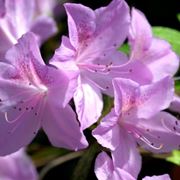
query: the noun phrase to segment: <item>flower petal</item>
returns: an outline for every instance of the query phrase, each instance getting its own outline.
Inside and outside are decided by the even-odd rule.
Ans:
[[[137,131],[141,133],[141,136],[146,138],[146,140],[150,143],[145,143],[140,140],[137,141],[145,148],[151,151],[156,153],[169,152],[173,150],[174,149],[179,149],[180,145],[180,124],[178,120],[173,116],[170,114],[166,112],[161,112],[147,120],[139,120],[136,124]]]
[[[137,149],[137,147],[135,139],[122,128],[120,129],[119,143],[120,145],[112,152],[112,156],[114,164],[115,167],[118,168],[122,169],[128,173],[132,176],[136,179],[140,171],[141,167],[141,157]]]
[[[153,75],[153,81],[157,81],[169,75],[169,76],[173,76],[177,71],[179,66],[179,59],[177,55],[172,51],[170,44],[163,40],[158,39],[154,38],[149,49],[145,52],[142,55],[142,59],[145,64],[146,62],[147,67],[149,68]]]
[[[0,0],[0,18],[1,18],[5,15],[6,11],[5,4],[5,0]]]
[[[120,46],[126,38],[129,26],[130,19],[129,12],[129,8],[125,1],[123,0],[113,0],[108,6],[100,8],[96,10],[95,9],[96,19],[96,30],[95,35],[96,33],[97,37],[94,44],[98,45],[94,47],[101,47],[101,49],[107,49],[107,46],[116,48]],[[119,32],[121,33],[117,36],[118,35],[113,32]]]
[[[151,84],[152,85],[147,85],[141,86],[140,90],[140,94],[139,101],[137,107],[137,116],[140,118],[146,118],[150,117],[154,115],[158,112],[167,108],[168,108],[173,98],[174,92],[174,86],[173,81],[170,77],[166,77],[161,80]]]
[[[80,149],[86,148],[88,144],[81,130],[77,120],[75,114],[71,108],[71,107],[67,105],[67,107],[63,108],[59,107],[58,105],[51,102],[49,102],[49,104],[44,111],[44,118],[42,124],[43,128],[47,134],[48,137],[50,141],[53,145],[57,147],[61,147],[69,149],[76,150],[76,151]]]
[[[96,159],[95,166],[95,173],[98,179],[99,180],[110,180],[108,179],[112,176],[114,168],[113,165],[112,159],[104,152],[103,152],[99,154]]]
[[[178,112],[180,113],[180,97],[176,95],[175,95],[173,100],[170,105],[169,109],[173,111]]]
[[[52,18],[45,16],[40,16],[37,18],[36,19],[31,26],[31,27],[30,31],[34,32],[37,36],[38,34],[39,39],[41,44],[45,41],[50,37],[54,35],[57,31],[56,23],[55,22]]]
[[[26,155],[24,149],[20,149],[20,150],[14,153],[4,157],[0,157],[0,177],[4,179],[2,180],[11,180],[9,179],[18,180],[22,179],[31,180],[37,180],[37,173],[35,167],[32,162],[30,158]]]
[[[31,110],[21,109],[14,109],[12,106],[12,109],[7,112],[7,117],[6,116],[5,113],[0,112],[0,120],[1,118],[0,125],[0,147],[1,145],[0,151],[0,155],[3,156],[12,153],[25,146],[29,144],[35,136],[41,125],[39,120],[39,116],[36,116],[35,111],[36,113],[35,109]],[[8,122],[7,119],[8,116]]]
[[[70,40],[72,44],[75,48],[88,38],[90,36],[94,33],[96,25],[95,24],[95,15],[93,11],[89,8],[79,4],[67,3],[65,5],[66,12],[68,16],[68,20],[69,34]]]
[[[152,177],[148,176],[147,176],[141,180],[171,180],[170,176],[167,174],[163,174],[165,175],[155,176],[150,176]]]
[[[116,149],[120,144],[120,129],[118,123],[118,118],[115,114],[115,113],[113,109],[108,115],[104,117],[100,124],[97,126],[95,130],[93,130],[93,136],[97,139],[98,143],[102,145],[104,147],[111,149],[112,151]]]
[[[132,15],[131,24],[129,35],[129,42],[131,46],[132,50],[131,57],[131,59],[140,59],[144,51],[148,49],[150,47],[152,39],[152,36],[151,27],[143,13],[138,10],[134,8],[133,8],[131,12]]]
[[[136,100],[139,95],[139,84],[131,80],[127,79],[115,78],[113,81],[114,93],[114,97],[115,97],[114,101],[115,107],[115,111],[117,115],[120,115],[120,113],[126,112],[130,110],[130,109],[136,105]]]
[[[101,114],[103,107],[102,96],[99,90],[91,83],[85,80],[80,80],[79,86],[76,90],[75,94],[74,95],[74,101],[79,121],[80,121],[81,127],[83,130],[89,127],[96,122],[101,115]]]
[[[50,61],[50,63],[61,61],[70,61],[75,59],[76,52],[73,46],[72,46],[70,41],[68,37],[64,36],[62,36],[62,40],[61,45],[58,49],[57,48],[53,57]]]

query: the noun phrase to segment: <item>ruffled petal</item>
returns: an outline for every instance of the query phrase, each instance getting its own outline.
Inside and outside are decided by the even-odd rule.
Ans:
[[[84,41],[86,40],[94,33],[96,25],[95,24],[95,15],[93,11],[89,8],[79,4],[67,3],[65,5],[66,12],[68,16],[68,20],[69,34],[70,40],[73,46],[76,48]]]

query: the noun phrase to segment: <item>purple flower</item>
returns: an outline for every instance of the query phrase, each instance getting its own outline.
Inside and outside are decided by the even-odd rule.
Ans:
[[[58,67],[63,67],[67,70],[77,70],[79,73],[77,90],[74,95],[74,100],[79,120],[83,129],[87,128],[95,122],[100,117],[103,105],[101,91],[110,95],[113,95],[112,78],[117,76],[129,78],[142,82],[147,82],[147,76],[149,79],[149,73],[143,64],[139,62],[132,62],[128,63],[127,57],[122,53],[117,51],[117,49],[123,42],[127,36],[129,25],[129,9],[124,0],[113,0],[108,6],[97,9],[94,11],[89,8],[79,4],[66,3],[65,6],[68,17],[69,37],[62,37],[62,43],[59,49],[58,48],[51,63]]]
[[[28,33],[21,38],[16,45],[9,50],[6,55],[7,59],[6,63],[0,63],[0,100],[1,98],[0,107],[1,111],[0,116],[0,147],[1,145],[0,155],[5,155],[13,152],[30,143],[40,128],[42,127],[46,133],[50,141],[54,146],[77,150],[87,146],[87,142],[80,129],[74,112],[68,104],[70,98],[73,94],[72,83],[76,83],[76,81],[73,82],[70,78],[75,78],[66,75],[62,70],[49,66],[45,65],[41,57],[35,37],[32,33]]]
[[[133,60],[143,62],[148,68],[151,72],[153,76],[153,77],[152,81],[156,81],[161,79],[167,76],[167,75],[172,76],[177,72],[179,65],[179,59],[177,55],[172,50],[170,45],[167,41],[154,37],[152,32],[151,27],[143,13],[138,10],[134,8],[133,8],[131,13],[132,15],[131,24],[129,32],[129,43],[131,47],[131,53],[130,58],[133,62]]]
[[[36,180],[38,179],[36,170],[30,158],[28,157],[23,149],[20,150],[14,153],[4,157],[0,157],[0,179],[5,180]]]
[[[173,96],[173,84],[171,78],[167,77],[149,85],[143,85],[141,86],[133,81],[126,79],[127,80],[118,78],[113,81],[114,90],[115,98],[114,103],[114,107],[110,113],[105,117],[103,119],[99,126],[93,131],[93,135],[101,145],[110,149],[113,151],[118,148],[121,149],[126,147],[126,151],[122,151],[122,157],[126,155],[129,148],[130,150],[132,145],[136,142],[145,148],[153,152],[159,153],[164,152],[168,152],[174,149],[178,149],[180,146],[180,124],[176,118],[170,114],[162,111],[167,108],[172,100]]]
[[[125,157],[121,156],[121,153],[114,153],[114,152],[110,155],[112,155],[112,159],[104,152],[103,152],[98,155],[98,156],[95,163],[95,173],[98,179],[99,180],[110,180],[108,179],[115,180],[134,180],[138,179],[136,178],[131,175],[131,169],[127,166],[131,164],[133,164],[133,167],[135,170],[138,165],[139,167],[139,161],[135,162],[136,161],[131,161],[135,158],[127,159],[126,155]],[[147,177],[143,178],[143,180],[170,180],[170,179],[169,175],[165,174],[166,175]],[[125,164],[125,166],[118,164],[117,159],[124,162]],[[136,177],[137,177],[138,174],[136,174]]]
[[[0,18],[0,36],[1,40],[0,45],[0,55],[1,61],[3,57],[4,59],[4,55],[9,48],[14,44],[18,42],[16,41],[24,34],[29,31],[30,31],[34,32],[37,36],[39,40],[40,43],[44,42],[45,40],[54,34],[57,30],[56,25],[53,19],[44,14],[40,14],[37,16],[35,0],[25,1],[27,0],[4,0],[2,5],[5,7],[3,13],[5,10],[5,14],[4,16]],[[0,12],[1,14],[1,9]]]

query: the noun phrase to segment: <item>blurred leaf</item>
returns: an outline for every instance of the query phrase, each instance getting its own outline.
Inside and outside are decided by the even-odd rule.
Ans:
[[[180,165],[180,150],[174,150],[172,153],[172,155],[166,159],[168,161],[173,163],[177,165]]]
[[[153,27],[153,31],[154,35],[158,37],[166,40],[171,44],[174,51],[178,54],[180,54],[180,31],[173,29],[165,27]]]
[[[130,48],[128,44],[126,43],[124,44],[119,48],[117,49],[122,52],[123,52],[128,55],[130,51]]]
[[[177,15],[177,19],[179,20],[180,23],[180,13],[178,13]]]
[[[89,148],[83,155],[79,161],[74,171],[72,176],[72,180],[87,180],[87,178],[88,176],[96,155],[99,151],[100,150],[100,146],[96,143],[93,143]]]
[[[178,93],[180,93],[180,81],[175,81],[175,91]]]
[[[37,150],[35,154],[34,152],[31,156],[33,160],[33,161],[37,167],[43,166],[44,165],[56,158],[60,156],[62,156],[68,153],[69,151],[65,149],[56,148],[48,146],[46,147],[42,147]]]

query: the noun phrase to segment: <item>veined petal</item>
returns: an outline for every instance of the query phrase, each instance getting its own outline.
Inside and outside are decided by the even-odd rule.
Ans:
[[[118,118],[115,113],[113,109],[108,115],[104,117],[100,124],[99,124],[95,130],[93,130],[93,136],[97,139],[98,143],[102,145],[104,147],[111,149],[113,152],[120,144],[120,129],[118,123]]]
[[[41,45],[44,41],[45,41],[50,37],[54,35],[57,31],[56,23],[55,22],[51,17],[43,16],[39,16],[39,18],[38,16],[34,22],[33,22],[31,26],[30,31],[34,33],[39,36],[38,37],[40,42]]]
[[[119,115],[122,113],[129,111],[130,109],[135,107],[136,106],[136,102],[137,98],[139,95],[139,84],[138,84],[135,82],[128,79],[115,78],[113,81],[114,92],[115,100],[114,98],[115,110],[116,114]]]
[[[150,176],[152,177],[148,176],[147,176],[141,180],[171,180],[170,176],[167,174],[163,174],[165,175],[155,176]]]
[[[145,148],[151,151],[156,153],[169,152],[173,150],[174,149],[179,149],[180,147],[180,123],[175,117],[170,114],[166,112],[159,112],[159,113],[149,119],[142,119],[137,122],[135,126],[135,128],[141,135],[141,137],[145,137],[145,138],[148,142],[149,143],[145,143],[139,139],[138,142]]]
[[[99,154],[96,159],[95,166],[95,173],[98,179],[99,180],[110,180],[108,179],[112,176],[114,169],[113,163],[111,158],[104,152],[103,152]]]
[[[64,108],[60,107],[56,104],[52,103],[49,100],[49,105],[45,108],[44,113],[44,118],[42,124],[43,128],[45,131],[50,141],[53,145],[57,147],[61,147],[74,150],[78,151],[77,150],[85,148],[89,145],[88,144],[79,125],[75,114],[69,105],[68,105]]]
[[[174,92],[174,86],[173,81],[170,77],[166,77],[161,80],[154,83],[150,85],[147,85],[141,86],[140,91],[140,95],[137,106],[137,116],[140,118],[144,118],[146,119],[154,115],[158,112],[167,108],[168,108],[173,98]]]
[[[85,46],[81,47],[80,52],[80,54],[78,58],[78,62],[83,62],[84,60],[87,61],[96,63],[96,61],[98,61],[99,56],[102,60],[100,64],[104,64],[102,59],[107,59],[106,54],[108,57],[108,53],[113,51],[111,50],[117,50],[117,49],[123,42],[126,39],[129,26],[129,9],[127,5],[124,0],[113,0],[108,6],[95,10],[96,20],[95,18],[96,23],[96,27],[95,31],[86,42],[84,42]],[[119,32],[119,34],[118,35],[113,32]]]
[[[68,23],[70,40],[73,46],[76,48],[84,41],[86,41],[94,32],[96,27],[95,22],[95,15],[93,11],[91,9],[80,4],[66,3],[65,6],[66,12],[68,16]]]
[[[80,79],[82,80],[78,79],[82,82],[79,82],[79,85],[74,95],[74,101],[79,121],[80,121],[81,127],[83,130],[89,127],[96,122],[101,115],[101,114],[103,107],[102,96],[99,89],[97,88],[91,83],[86,80]]]

